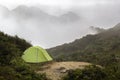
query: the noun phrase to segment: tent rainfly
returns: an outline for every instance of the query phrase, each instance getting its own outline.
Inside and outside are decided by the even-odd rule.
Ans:
[[[46,50],[38,46],[33,46],[35,47],[31,47],[26,50],[25,51],[23,55],[22,54],[22,59],[26,62],[30,63],[34,63],[47,62],[53,60],[49,55]]]

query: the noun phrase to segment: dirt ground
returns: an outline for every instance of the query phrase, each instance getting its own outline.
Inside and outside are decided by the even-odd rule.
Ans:
[[[47,64],[43,66],[41,70],[37,71],[37,73],[46,73],[47,77],[51,79],[52,80],[61,80],[61,76],[62,77],[67,74],[67,71],[71,69],[75,69],[80,68],[78,69],[82,69],[86,66],[91,64],[90,63],[82,62],[52,62],[54,63]]]

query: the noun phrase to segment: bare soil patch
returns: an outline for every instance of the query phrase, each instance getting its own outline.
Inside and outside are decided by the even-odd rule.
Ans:
[[[52,80],[61,80],[61,76],[62,77],[67,74],[67,71],[71,69],[78,69],[76,68],[82,69],[86,66],[91,65],[90,63],[82,62],[52,62],[54,63],[47,64],[43,66],[42,66],[41,70],[37,71],[37,73],[46,73],[47,77],[51,79]]]

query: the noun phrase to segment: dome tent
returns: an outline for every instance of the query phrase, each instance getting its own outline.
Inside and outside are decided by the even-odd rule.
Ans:
[[[26,50],[25,51],[23,55],[22,56],[23,60],[26,62],[32,63],[36,63],[45,62],[53,60],[52,59],[49,55],[46,50],[38,46],[33,46],[35,47],[31,47]]]

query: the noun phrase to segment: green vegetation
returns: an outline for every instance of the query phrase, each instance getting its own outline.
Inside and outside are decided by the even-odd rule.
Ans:
[[[93,35],[88,35],[80,39],[78,39],[73,42],[59,46],[49,49],[48,50],[48,51],[56,61],[81,61],[88,62],[101,65],[104,66],[108,65],[112,63],[119,62],[120,64],[120,25],[117,25],[113,28],[109,29],[97,34]]]
[[[81,69],[71,70],[68,73],[63,79],[64,80],[120,80],[120,24],[118,25],[117,25],[113,28],[106,30],[94,35],[88,35],[80,39],[75,40],[75,41],[68,44],[66,44],[49,49],[48,50],[48,51],[53,58],[57,61],[80,61],[89,62],[95,64],[100,65],[103,67],[93,66],[89,66],[82,70]],[[4,32],[0,32],[0,80],[43,80],[48,80],[45,74],[36,74],[35,70],[37,70],[31,66],[33,65],[26,64],[21,57],[23,53],[27,48],[31,46],[31,44],[25,41],[25,40],[18,37],[17,36],[13,37],[3,33]],[[37,65],[36,68],[38,67]]]
[[[102,68],[95,66],[87,66],[86,68],[81,70],[82,69],[71,70],[69,71],[67,76],[64,77],[63,80],[104,80],[105,79],[107,75],[106,74],[103,70]]]
[[[103,68],[102,68],[94,65],[90,66],[85,67],[85,69],[80,70],[82,69],[70,70],[66,76],[62,78],[64,79],[62,80],[120,80],[120,74],[119,76],[120,72],[120,71],[115,71],[117,70],[113,69],[108,70],[107,68]]]
[[[92,68],[85,70],[77,70],[73,71],[73,75],[72,73],[68,74],[67,78],[64,79],[67,80],[120,80],[120,24],[119,24],[114,27],[107,30],[103,31],[100,33],[93,35],[88,35],[80,39],[78,39],[73,42],[66,44],[62,45],[49,49],[48,50],[48,51],[56,61],[80,61],[89,62],[95,64],[100,65],[105,69],[99,69],[100,73],[97,73],[93,72],[99,70],[97,69]],[[105,78],[104,79],[100,78],[98,79],[95,77],[97,74],[102,77],[102,74],[105,74]],[[76,79],[76,77],[80,77],[80,79]],[[88,73],[90,74],[84,74],[84,72]],[[69,79],[72,77],[73,77],[73,79]],[[88,78],[90,79],[86,79],[86,77]],[[91,77],[94,76],[95,78]]]
[[[3,33],[4,32],[0,32],[0,80],[48,80],[45,75],[46,74],[37,74],[33,71],[29,65],[24,62],[21,58],[22,55],[24,50],[31,46],[31,44],[27,42],[23,39],[21,39],[18,37],[17,36],[13,37]]]

